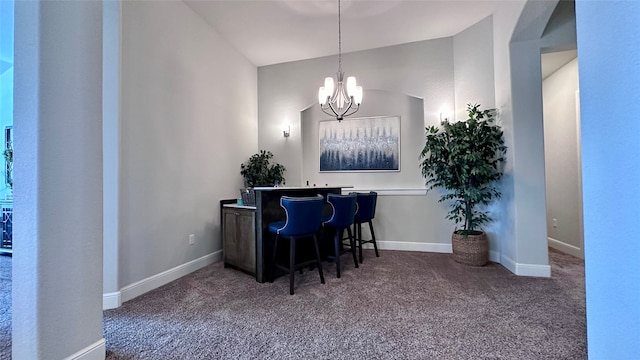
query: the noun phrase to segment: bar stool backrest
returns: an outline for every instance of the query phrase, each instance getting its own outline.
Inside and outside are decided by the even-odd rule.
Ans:
[[[356,194],[357,205],[357,209],[354,220],[357,223],[361,223],[371,221],[375,216],[375,212],[377,200],[377,192],[372,191],[368,193],[350,193],[352,194]]]
[[[342,229],[352,225],[354,223],[354,219],[356,208],[356,195],[352,193],[348,195],[330,194],[327,195],[327,200],[333,210],[331,218],[324,223],[335,228]]]
[[[285,209],[286,219],[284,226],[277,230],[277,234],[284,236],[302,236],[311,235],[319,231],[321,224],[322,210],[324,202],[322,194],[312,197],[296,197],[282,196],[280,200],[281,207]]]

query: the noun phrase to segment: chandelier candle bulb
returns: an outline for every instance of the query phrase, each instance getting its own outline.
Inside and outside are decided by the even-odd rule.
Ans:
[[[318,95],[318,100],[320,105],[324,105],[326,103],[327,99],[325,88],[326,87],[320,87]]]
[[[347,78],[347,94],[351,97],[355,96],[356,90],[356,78],[353,76],[351,76]]]
[[[362,86],[357,86],[356,89],[354,97],[355,101],[358,106],[361,104],[363,96],[363,90]]]
[[[329,77],[326,77],[325,80],[325,84],[324,89],[325,87],[325,93],[327,97],[329,97],[333,94],[334,90],[334,82],[333,78]]]

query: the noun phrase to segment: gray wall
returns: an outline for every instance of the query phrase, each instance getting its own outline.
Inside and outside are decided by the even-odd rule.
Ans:
[[[219,215],[219,199],[235,198],[242,183],[239,171],[240,164],[257,149],[257,68],[237,52],[184,3],[179,2],[122,2],[121,102],[120,135],[119,216],[119,287],[124,287],[221,250]],[[195,234],[196,245],[188,245],[188,234]]]
[[[102,334],[102,105],[102,2],[36,2],[16,2],[15,43],[15,108],[14,119],[17,136],[14,143],[16,156],[15,171],[14,253],[12,275],[12,359],[62,359],[83,354],[85,359],[104,359],[105,349]]]
[[[547,235],[549,239],[549,245],[579,257],[583,257],[582,240],[582,219],[581,215],[582,203],[579,156],[579,123],[576,111],[576,92],[578,88],[578,60],[574,59],[546,78],[543,82],[545,159],[546,200],[547,212]],[[558,224],[554,227],[554,218]]]
[[[455,108],[455,120],[459,121],[467,119],[466,104],[480,104],[482,109],[495,108],[495,94],[493,60],[493,38],[486,34],[492,34],[493,28],[493,17],[488,17],[453,37],[454,53]]]

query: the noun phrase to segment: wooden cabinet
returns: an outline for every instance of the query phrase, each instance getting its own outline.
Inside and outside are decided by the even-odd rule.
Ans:
[[[223,259],[225,267],[230,266],[238,269],[253,275],[256,275],[256,247],[255,224],[255,209],[250,208],[225,206],[222,211]]]

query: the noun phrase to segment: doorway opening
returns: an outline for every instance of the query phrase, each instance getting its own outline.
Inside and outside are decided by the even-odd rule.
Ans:
[[[578,63],[576,50],[560,51],[541,54],[542,72],[545,169],[547,232],[549,247],[574,256],[584,259],[583,240],[581,159],[579,102]]]

